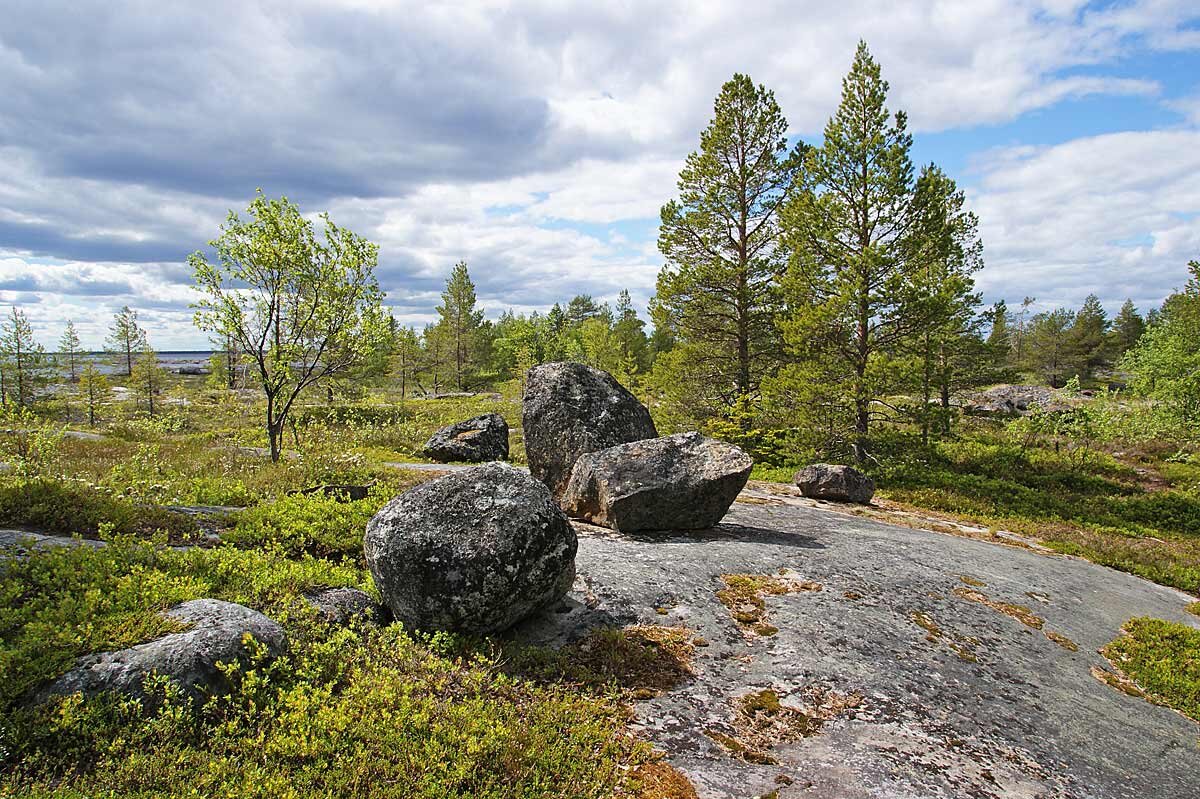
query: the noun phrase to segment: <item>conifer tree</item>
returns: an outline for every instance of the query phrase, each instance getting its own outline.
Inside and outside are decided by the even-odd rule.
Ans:
[[[394,368],[400,383],[400,391],[402,399],[407,397],[410,381],[411,383],[419,366],[420,350],[419,337],[411,327],[403,326],[397,328],[394,334],[393,351]]]
[[[440,325],[447,338],[452,351],[448,360],[453,366],[453,378],[458,391],[465,391],[466,381],[472,368],[474,349],[477,343],[475,339],[483,320],[483,311],[476,309],[476,291],[465,262],[459,262],[453,267],[442,296],[442,304],[436,308],[440,318]]]
[[[1080,309],[1074,317],[1070,333],[1071,356],[1081,378],[1089,379],[1110,363],[1108,348],[1108,324],[1107,315],[1097,295],[1089,293]]]
[[[80,375],[77,390],[87,409],[89,426],[96,427],[97,412],[103,400],[108,394],[109,390],[108,381],[99,371],[94,364],[89,362],[83,369]]]
[[[1146,328],[1146,323],[1131,300],[1127,299],[1114,319],[1110,328],[1109,337],[1109,345],[1110,355],[1115,359],[1119,359],[1137,343]]]
[[[1030,321],[1025,336],[1025,361],[1022,366],[1042,377],[1054,388],[1060,388],[1072,377],[1079,374],[1079,361],[1072,339],[1071,329],[1076,315],[1070,310],[1060,308],[1037,314]]]
[[[138,323],[138,314],[128,306],[124,306],[114,317],[113,323],[107,341],[108,349],[125,368],[124,374],[128,377],[132,375],[135,356],[144,345],[145,333]]]
[[[776,370],[782,352],[774,319],[781,306],[777,282],[786,262],[780,243],[779,207],[791,185],[802,145],[789,154],[786,137],[787,123],[771,91],[740,73],[724,84],[714,103],[714,117],[701,135],[699,149],[688,156],[678,181],[679,197],[662,207],[658,245],[667,262],[659,273],[655,301],[655,325],[669,325],[675,341],[675,357],[659,361],[661,383],[688,386],[687,393],[708,414],[724,412],[742,397],[757,397],[763,377]]]
[[[860,42],[850,72],[843,81],[841,103],[825,128],[823,145],[806,153],[795,193],[782,214],[793,253],[787,282],[792,313],[781,325],[791,356],[797,360],[788,384],[798,393],[819,378],[823,392],[835,384],[850,413],[852,447],[857,460],[867,458],[869,430],[876,400],[893,388],[895,370],[880,367],[888,355],[925,324],[921,305],[913,302],[912,283],[918,266],[907,260],[913,193],[913,169],[909,154],[911,143],[903,111],[890,118],[886,105],[888,86],[865,43]]]
[[[143,349],[135,363],[130,379],[130,383],[138,397],[145,400],[149,416],[153,418],[156,412],[155,399],[157,394],[161,392],[166,379],[166,371],[159,365],[157,353],[147,344],[143,344]]]
[[[68,378],[72,383],[78,379],[81,343],[75,327],[72,320],[68,320],[67,324],[59,344],[59,353]]]
[[[0,321],[0,366],[7,374],[6,385],[4,389],[5,400],[10,401],[19,407],[28,407],[34,399],[36,388],[45,381],[46,362],[44,348],[35,340],[32,327],[23,311],[13,305],[8,316]]]

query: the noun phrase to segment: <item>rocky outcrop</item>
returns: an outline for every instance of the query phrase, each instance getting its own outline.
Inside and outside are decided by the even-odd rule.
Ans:
[[[345,625],[358,616],[364,616],[373,622],[383,622],[387,615],[386,610],[367,593],[358,589],[347,587],[324,588],[304,594],[304,599],[317,610],[328,621],[334,624]]]
[[[509,428],[503,417],[495,413],[488,413],[443,428],[435,433],[424,446],[424,453],[432,459],[441,462],[454,462],[481,463],[498,460],[507,460],[509,456]]]
[[[657,437],[657,432],[646,408],[608,373],[579,363],[560,362],[535,366],[527,372],[523,403],[523,428],[526,454],[531,474],[549,487],[556,498],[561,497],[567,485],[576,459],[583,454],[630,442]]]
[[[77,693],[89,696],[104,692],[116,692],[134,696],[143,696],[143,683],[150,674],[154,673],[167,677],[196,698],[228,690],[227,680],[216,664],[236,662],[249,654],[242,637],[248,634],[264,646],[271,657],[279,655],[286,645],[285,633],[280,625],[261,613],[238,604],[212,599],[198,599],[186,602],[161,614],[167,618],[189,625],[188,629],[122,650],[89,655],[78,659],[76,666],[40,692],[38,699]]]
[[[752,465],[751,457],[735,446],[691,432],[629,443],[581,455],[575,463],[571,477],[561,501],[568,515],[623,532],[678,529],[701,529],[711,527],[720,521],[748,480]]]
[[[1000,385],[977,393],[966,399],[963,403],[964,410],[973,413],[1013,415],[1027,413],[1036,408],[1053,411],[1067,408],[1066,404],[1058,400],[1055,391],[1047,386],[1029,385]]]
[[[482,635],[502,631],[540,607],[560,599],[573,583],[576,533],[544,485],[518,469],[495,463],[450,474],[417,486],[390,502],[369,522],[364,541],[365,557],[381,596],[396,620],[413,629]]]
[[[842,502],[869,504],[875,489],[874,480],[853,468],[845,465],[815,464],[805,467],[796,473],[794,480],[803,495],[807,497]]]

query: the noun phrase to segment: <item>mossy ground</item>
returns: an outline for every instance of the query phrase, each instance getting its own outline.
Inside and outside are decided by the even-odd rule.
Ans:
[[[1103,648],[1102,652],[1117,670],[1117,674],[1106,673],[1095,676],[1120,690],[1136,695],[1142,695],[1151,701],[1173,708],[1195,720],[1200,722],[1200,630],[1174,622],[1151,618],[1140,617],[1132,619],[1124,626],[1121,636]]]

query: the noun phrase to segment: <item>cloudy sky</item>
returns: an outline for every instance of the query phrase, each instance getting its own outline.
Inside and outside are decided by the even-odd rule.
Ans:
[[[385,2],[378,0],[170,3],[124,0],[5,0],[0,26],[0,304],[23,306],[48,346],[73,318],[89,347],[100,347],[111,313],[126,303],[140,310],[157,349],[204,348],[207,339],[191,327],[188,254],[213,237],[228,208],[244,208],[258,186],[332,218],[381,244],[380,280],[399,319],[416,324],[428,319],[452,263],[466,259],[487,312],[537,309],[580,292],[611,300],[624,287],[644,306],[662,261],[655,247],[658,208],[671,197],[682,160],[696,145],[722,81],[741,70],[774,90],[796,137],[818,142],[859,38],[866,39],[892,85],[891,108],[908,110],[918,163],[937,161],[964,186],[981,221],[987,264],[978,281],[988,301],[1036,296],[1039,307],[1077,303],[1094,290],[1112,311],[1127,297],[1148,308],[1184,282],[1187,259],[1200,256],[1200,9],[1195,0],[1080,2],[1076,0],[846,0],[828,2]]]

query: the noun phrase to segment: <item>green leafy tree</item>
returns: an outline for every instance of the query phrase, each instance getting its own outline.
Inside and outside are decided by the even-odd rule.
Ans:
[[[613,331],[625,356],[631,361],[637,372],[646,372],[651,367],[651,353],[648,339],[645,333],[645,322],[639,318],[633,306],[628,290],[622,290],[619,295],[614,317]]]
[[[106,342],[107,349],[124,368],[124,375],[131,376],[135,357],[144,346],[145,332],[138,324],[138,312],[125,305],[115,316]]]
[[[77,390],[79,395],[87,410],[89,426],[95,427],[99,409],[109,393],[109,385],[107,379],[99,371],[94,364],[89,362],[84,367],[80,375]]]
[[[1191,261],[1188,266],[1190,278],[1183,291],[1171,295],[1164,303],[1159,315],[1121,361],[1121,369],[1131,375],[1131,388],[1153,399],[1159,412],[1184,429],[1194,438],[1200,425],[1200,262]]]
[[[443,329],[451,349],[450,361],[453,367],[454,383],[458,391],[464,391],[473,366],[473,358],[476,339],[483,320],[483,311],[476,308],[476,291],[465,262],[459,262],[453,267],[442,296],[442,304],[436,308]]]
[[[159,365],[158,354],[146,343],[134,364],[133,371],[130,377],[130,383],[140,401],[144,401],[149,415],[152,419],[156,413],[155,397],[162,391],[167,379],[167,372]]]
[[[214,264],[200,251],[189,258],[202,299],[197,305],[196,324],[201,328],[232,339],[248,361],[266,400],[265,423],[272,461],[279,461],[284,427],[296,399],[309,387],[357,368],[373,351],[386,332],[381,305],[382,294],[374,276],[379,248],[364,238],[336,225],[323,213],[324,236],[322,241],[298,207],[285,198],[267,199],[260,191],[247,209],[247,220],[231,210],[218,238],[209,243],[217,255]]]
[[[1108,331],[1109,325],[1106,312],[1103,308],[1097,295],[1089,293],[1080,309],[1074,317],[1070,332],[1070,345],[1081,379],[1090,379],[1110,364]]]
[[[46,358],[44,348],[35,340],[32,327],[24,311],[13,305],[8,316],[0,321],[0,370],[6,375],[4,385],[0,387],[0,397],[6,402],[11,402],[19,408],[26,408],[32,403],[37,389],[45,383]]]
[[[1146,329],[1146,323],[1131,300],[1127,299],[1114,319],[1110,328],[1108,345],[1111,356],[1115,359],[1119,359],[1136,344]]]
[[[841,103],[825,128],[823,145],[808,151],[783,217],[792,256],[787,283],[792,314],[780,324],[791,355],[796,361],[825,360],[820,372],[829,380],[846,391],[841,401],[852,415],[854,456],[860,460],[867,458],[869,433],[875,402],[896,388],[902,373],[886,364],[897,348],[925,324],[913,279],[921,267],[904,257],[911,248],[909,229],[912,218],[913,170],[909,154],[911,143],[903,111],[890,118],[886,107],[887,85],[865,43],[860,42],[851,70],[843,82]],[[805,366],[788,381],[799,397],[807,391],[812,369]]]
[[[69,380],[74,383],[78,378],[81,349],[81,342],[73,322],[69,319],[59,343],[59,354]]]
[[[659,384],[684,387],[683,394],[701,416],[726,412],[741,397],[758,395],[763,377],[774,372],[782,354],[774,317],[781,308],[777,280],[786,263],[780,241],[779,208],[792,183],[802,144],[789,154],[786,138],[787,123],[771,91],[739,73],[723,86],[714,103],[714,116],[700,138],[700,148],[688,156],[678,181],[679,197],[662,207],[658,247],[667,260],[658,277],[654,316],[657,329],[670,329],[677,355],[660,361]]]

